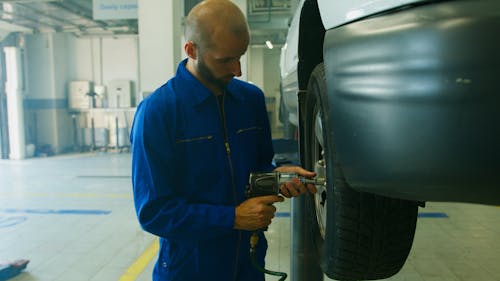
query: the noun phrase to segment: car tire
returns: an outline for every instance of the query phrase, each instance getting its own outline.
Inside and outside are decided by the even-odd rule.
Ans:
[[[326,87],[324,64],[320,64],[315,67],[309,80],[308,91],[305,101],[305,112],[303,121],[304,137],[304,154],[305,167],[316,172],[318,177],[322,177],[326,179],[325,185],[317,185],[318,191],[315,195],[308,196],[306,206],[314,240],[315,248],[321,262],[321,268],[328,277],[339,280],[354,280],[383,279],[394,275],[402,268],[409,254],[413,241],[416,226],[418,205],[416,202],[390,198],[368,193],[359,192],[350,187],[342,171],[342,165],[337,159],[333,140],[334,136],[329,115],[329,99]]]

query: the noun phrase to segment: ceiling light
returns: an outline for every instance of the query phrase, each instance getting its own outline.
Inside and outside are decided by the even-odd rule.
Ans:
[[[266,43],[266,45],[269,49],[273,49],[273,43],[272,45],[271,41],[268,40],[264,43]]]

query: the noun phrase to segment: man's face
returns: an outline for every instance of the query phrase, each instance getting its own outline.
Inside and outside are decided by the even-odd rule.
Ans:
[[[237,77],[241,76],[241,72],[240,57],[246,52],[248,41],[243,38],[239,38],[232,35],[226,36],[220,35],[213,37],[218,37],[214,44],[208,48],[198,49],[198,56],[196,66],[196,71],[199,77],[203,82],[219,89],[223,90],[233,77]]]
[[[221,67],[216,66],[209,66],[205,60],[203,53],[198,60],[197,71],[203,80],[207,83],[213,84],[220,89],[224,89],[234,76],[235,75],[229,74],[223,74]]]

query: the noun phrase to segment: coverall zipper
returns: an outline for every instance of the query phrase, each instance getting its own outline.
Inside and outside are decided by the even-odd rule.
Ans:
[[[222,100],[219,112],[220,112],[221,119],[223,128],[224,142],[230,170],[232,184],[233,190],[233,197],[235,206],[237,206],[238,202],[236,187],[234,175],[234,169],[232,164],[231,155],[230,145],[229,144],[227,131],[225,111],[225,97],[226,93],[223,93]],[[233,280],[236,280],[237,276],[237,272],[239,256],[240,247],[241,239],[242,239],[241,235],[241,231],[238,231],[238,238],[236,251],[235,266],[234,271]],[[219,102],[218,98],[216,102]]]

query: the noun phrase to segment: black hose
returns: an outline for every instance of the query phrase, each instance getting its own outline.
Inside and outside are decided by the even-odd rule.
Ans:
[[[276,276],[280,276],[282,277],[278,281],[283,281],[287,278],[287,274],[283,272],[271,271],[264,268],[259,264],[257,262],[255,258],[255,249],[258,242],[258,232],[254,232],[251,237],[250,244],[250,259],[253,266],[261,272],[271,275]]]

